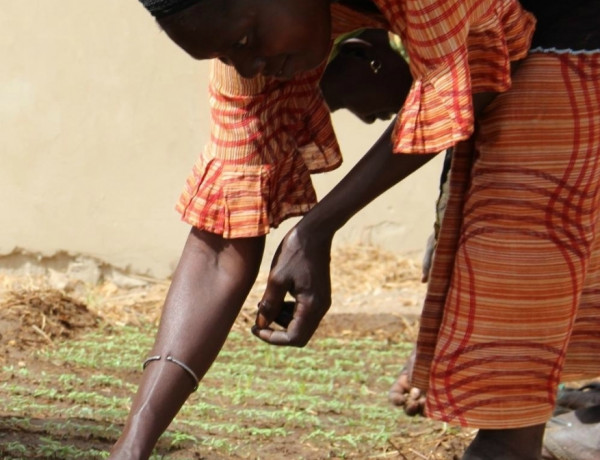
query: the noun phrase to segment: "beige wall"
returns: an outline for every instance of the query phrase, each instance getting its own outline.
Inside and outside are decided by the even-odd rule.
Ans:
[[[188,230],[172,209],[193,160],[207,138],[206,63],[193,61],[171,44],[136,0],[104,0],[97,2],[82,0],[5,0],[0,17],[0,52],[3,62],[0,77],[0,159],[0,257],[0,266],[16,259],[5,256],[23,250],[47,256],[61,251],[72,255],[85,254],[126,270],[161,277],[171,274]],[[420,252],[432,225],[437,178],[442,158],[438,159],[354,218],[338,236],[336,244],[362,242],[405,252]],[[335,114],[334,121],[346,159],[344,169],[316,178],[317,191],[321,197],[340,176],[363,153],[385,125],[365,126],[346,113]],[[269,237],[269,256],[289,223]]]

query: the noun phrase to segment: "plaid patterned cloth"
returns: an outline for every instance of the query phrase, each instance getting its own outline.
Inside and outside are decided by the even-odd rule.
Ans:
[[[185,221],[194,226],[231,238],[263,235],[288,217],[304,214],[317,202],[309,174],[335,169],[342,161],[328,111],[317,86],[323,67],[285,82],[259,77],[249,80],[239,77],[234,69],[214,60],[212,64],[210,87],[211,138],[195,165],[176,207]],[[384,27],[400,36],[410,56],[414,85],[401,112],[394,134],[395,152],[438,152],[469,136],[473,129],[471,89],[505,91],[510,85],[509,61],[525,56],[535,21],[513,0],[446,0],[442,1],[376,0],[381,15],[369,15],[355,11],[336,3],[332,4],[333,37],[362,27]]]
[[[369,16],[332,4],[334,36],[362,27],[384,27],[400,36],[409,56],[414,83],[393,133],[395,151],[403,153],[437,152],[455,145],[450,182],[450,192],[423,312],[413,384],[427,390],[427,414],[433,418],[467,426],[491,429],[514,428],[544,423],[551,414],[559,380],[597,376],[600,370],[600,254],[596,235],[600,206],[600,53],[560,54],[533,54],[525,59],[511,83],[510,61],[525,58],[536,21],[513,0],[374,0],[383,14]],[[287,217],[305,213],[317,201],[309,174],[335,168],[342,162],[328,112],[318,89],[321,68],[283,83],[263,78],[242,80],[233,69],[214,61],[211,76],[211,139],[194,167],[177,207],[186,222],[228,238],[263,235]],[[475,128],[471,100],[471,91],[502,91]]]
[[[515,428],[545,423],[552,414],[559,381],[597,377],[600,373],[600,256],[598,234],[600,210],[600,53],[577,54],[533,53],[517,70],[511,90],[498,96],[481,119],[474,136],[454,148],[450,179],[450,194],[437,247],[422,316],[413,384],[427,391],[426,414],[433,418],[462,425],[491,429]]]
[[[260,77],[250,80],[240,78],[233,68],[216,61],[212,63],[210,94],[211,118],[211,139],[196,163],[176,207],[184,220],[192,225],[227,238],[249,237],[267,234],[270,227],[276,227],[286,218],[306,213],[316,202],[316,194],[309,174],[330,170],[339,166],[342,160],[332,127],[329,112],[317,88],[322,68],[285,83]]]

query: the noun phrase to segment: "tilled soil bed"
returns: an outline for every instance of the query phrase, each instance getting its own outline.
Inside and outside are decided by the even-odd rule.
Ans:
[[[94,332],[117,334],[121,327],[140,328],[151,335],[160,317],[160,309],[169,284],[169,280],[153,280],[135,288],[120,288],[108,280],[92,287],[75,282],[60,291],[43,279],[3,276],[0,299],[0,362],[3,368],[0,378],[0,397],[19,400],[21,393],[34,392],[35,382],[65,379],[66,370],[71,379],[77,378],[83,391],[87,382],[97,382],[102,370],[45,357],[44,351],[64,347],[81,337]],[[335,251],[332,262],[333,305],[313,340],[335,338],[360,343],[363,338],[392,346],[403,342],[408,349],[415,337],[419,312],[425,289],[422,283],[419,263],[371,248],[353,247]],[[357,445],[354,453],[346,449],[341,458],[335,447],[310,441],[314,427],[297,428],[280,439],[272,439],[267,443],[250,443],[245,440],[231,439],[232,444],[242,446],[226,454],[216,449],[201,450],[185,439],[159,443],[157,458],[190,459],[246,458],[251,459],[391,458],[410,459],[458,459],[474,433],[422,419],[402,416],[401,410],[388,404],[382,409],[398,416],[398,424],[387,438],[385,449],[367,453]],[[18,449],[28,455],[20,458],[86,458],[76,452],[96,452],[100,459],[119,435],[124,419],[71,416],[73,403],[59,395],[48,395],[46,389],[39,389],[40,407],[28,403],[20,412],[10,411],[11,400],[4,401],[5,410],[0,410],[0,458],[19,458]],[[266,281],[266,274],[262,272],[233,329],[253,340],[248,331],[254,320],[255,307]],[[370,389],[356,404],[368,404],[369,398],[383,401],[394,375],[366,375],[364,385]],[[131,363],[131,370],[111,370],[108,374],[126,383],[111,396],[131,397],[140,375],[137,363]],[[79,403],[90,407],[90,415],[94,408],[94,397]],[[108,390],[104,387],[91,385],[98,394]],[[390,368],[400,371],[402,358]],[[340,414],[351,422],[354,413]],[[210,371],[203,384],[211,386]],[[269,428],[268,420],[256,424]],[[318,412],[317,417],[329,417]]]

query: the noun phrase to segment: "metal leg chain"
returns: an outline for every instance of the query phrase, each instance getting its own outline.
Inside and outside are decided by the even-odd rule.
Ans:
[[[194,386],[191,392],[195,392],[197,389],[199,384],[199,380],[197,376],[193,370],[183,362],[178,360],[174,358],[170,355],[167,355],[165,359],[167,361],[175,364],[182,368],[186,373],[190,376],[194,383]],[[158,361],[161,359],[161,355],[156,355],[148,358],[143,362],[143,370],[147,367],[150,362],[154,361]]]

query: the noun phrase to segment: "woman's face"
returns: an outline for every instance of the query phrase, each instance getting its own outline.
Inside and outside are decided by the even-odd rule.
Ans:
[[[330,44],[330,0],[204,0],[178,13],[159,20],[159,24],[173,41],[195,59],[219,58],[224,62],[234,66],[243,77],[249,78],[259,74],[284,79],[288,79],[300,72],[314,68],[326,59]]]

